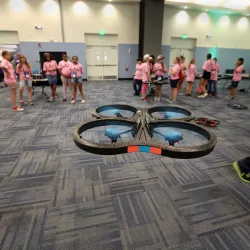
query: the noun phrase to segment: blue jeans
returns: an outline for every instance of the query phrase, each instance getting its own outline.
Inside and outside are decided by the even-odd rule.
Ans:
[[[208,93],[211,94],[216,94],[217,92],[217,85],[216,87],[217,81],[213,80],[209,80],[208,85]]]
[[[139,95],[141,91],[142,85],[142,80],[134,79],[133,86],[134,86],[135,94],[138,94]]]

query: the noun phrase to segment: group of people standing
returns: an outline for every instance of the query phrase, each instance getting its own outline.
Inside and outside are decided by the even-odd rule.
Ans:
[[[69,87],[71,94],[72,98],[71,102],[73,105],[76,101],[77,89],[78,89],[82,99],[81,103],[85,103],[82,85],[82,79],[83,67],[78,61],[78,56],[72,56],[72,62],[69,61],[67,53],[62,55],[62,62],[61,60],[57,66],[57,62],[53,59],[51,54],[45,52],[44,57],[43,71],[46,75],[46,77],[51,88],[51,97],[47,100],[50,101],[59,100],[56,94],[57,80],[57,69],[61,75],[61,78],[63,86],[63,101],[66,102],[67,100],[67,90]],[[0,66],[3,71],[4,75],[4,81],[10,89],[10,94],[12,105],[13,111],[23,111],[26,104],[23,100],[23,93],[26,86],[28,92],[29,104],[33,106],[32,97],[32,86],[33,78],[32,80],[33,71],[31,66],[24,55],[20,54],[18,62],[16,66],[16,71],[11,61],[12,56],[11,53],[7,51],[2,51],[2,61]],[[19,83],[20,92],[20,105],[17,105],[16,96],[17,82],[19,78],[20,85]]]
[[[154,56],[146,54],[143,59],[139,58],[137,60],[136,70],[133,85],[134,85],[135,95],[141,95],[141,100],[147,100],[147,94],[148,82],[152,82],[151,76],[154,75],[156,81],[161,81],[164,77],[167,72],[166,66],[163,62],[164,58],[161,54],[157,58],[157,63],[154,63]],[[186,67],[185,60],[185,56],[180,57],[175,57],[173,61],[173,66],[170,70],[170,74],[171,98],[167,101],[170,103],[175,103],[178,95],[183,95],[182,90],[182,86],[186,78],[186,96],[191,96],[192,94],[193,86],[198,73],[194,57],[189,63]],[[218,78],[220,71],[220,65],[217,60],[217,58],[212,58],[212,54],[207,54],[207,59],[204,63],[202,68],[203,72],[197,91],[199,93],[198,98],[204,98],[213,96],[217,97],[217,84]],[[232,80],[231,89],[231,94],[227,99],[234,99],[236,94],[238,85],[242,77],[244,59],[240,57],[235,65],[234,72]],[[162,84],[156,84],[155,91],[155,100],[160,101],[162,94]]]

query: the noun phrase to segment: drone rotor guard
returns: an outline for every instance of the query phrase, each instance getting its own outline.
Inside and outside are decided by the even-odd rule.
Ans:
[[[132,110],[136,110],[136,114],[130,118],[107,118],[103,119],[101,118],[79,125],[74,129],[73,138],[76,145],[83,150],[91,153],[103,155],[112,155],[136,152],[145,152],[174,158],[185,159],[198,158],[207,155],[213,151],[217,142],[216,136],[211,132],[205,128],[195,124],[184,121],[176,120],[156,119],[152,117],[151,113],[153,113],[155,109],[160,110],[156,107],[148,110],[140,110],[135,108]],[[172,127],[189,130],[197,133],[203,136],[207,139],[207,142],[199,146],[185,147],[177,147],[171,146],[166,143],[160,143],[152,140],[152,132],[154,128],[158,128],[161,127]],[[107,126],[109,125],[131,126],[135,131],[133,140],[126,142],[120,142],[108,144],[103,144],[89,141],[81,137],[81,134],[85,131],[100,126]],[[190,115],[189,119],[194,116],[189,110]],[[108,105],[111,106],[118,106],[114,105]]]

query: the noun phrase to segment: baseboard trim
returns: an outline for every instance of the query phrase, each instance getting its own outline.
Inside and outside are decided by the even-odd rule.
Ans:
[[[118,78],[118,80],[133,80],[133,78]]]

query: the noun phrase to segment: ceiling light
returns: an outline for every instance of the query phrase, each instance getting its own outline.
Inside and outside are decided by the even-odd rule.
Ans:
[[[187,9],[189,7],[185,6],[184,5],[184,9]]]
[[[109,2],[112,2],[112,0],[109,0]]]

